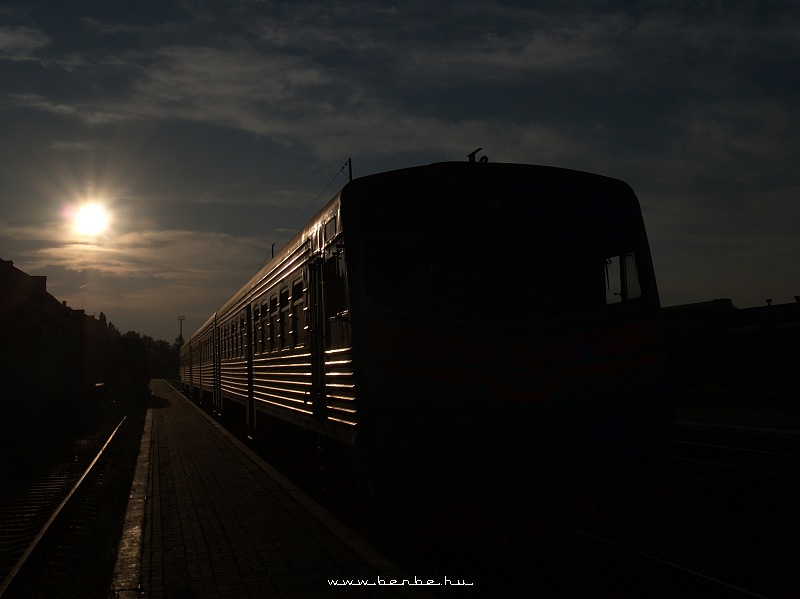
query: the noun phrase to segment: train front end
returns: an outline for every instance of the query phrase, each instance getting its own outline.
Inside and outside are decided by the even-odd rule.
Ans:
[[[669,457],[672,422],[659,299],[648,244],[637,199],[627,183],[571,170],[523,165],[448,163],[361,178],[349,185],[342,197],[343,218],[347,224],[354,356],[359,394],[359,448],[379,484],[390,487],[470,481],[484,485],[487,477],[572,484],[659,477]]]

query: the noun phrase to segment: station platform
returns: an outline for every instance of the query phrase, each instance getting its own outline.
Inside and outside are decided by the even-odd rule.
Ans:
[[[151,381],[151,405],[148,412],[110,595],[120,599],[218,597],[425,597],[424,587],[396,584],[410,579],[400,569],[305,494],[164,380]]]

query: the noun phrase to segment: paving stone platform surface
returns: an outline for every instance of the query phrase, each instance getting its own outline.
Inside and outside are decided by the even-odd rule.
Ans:
[[[378,583],[405,579],[402,571],[288,481],[199,408],[163,380],[151,381],[151,405],[143,437],[140,464],[133,486],[123,543],[135,548],[131,556],[120,555],[112,591],[118,597],[178,598],[201,597],[316,597],[423,596],[420,588],[391,586]],[[373,582],[372,586],[331,586],[332,580]]]

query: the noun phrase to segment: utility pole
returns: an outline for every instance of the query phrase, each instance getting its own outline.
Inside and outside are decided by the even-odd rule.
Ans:
[[[183,315],[178,315],[177,317],[179,322],[179,337],[181,341],[183,343],[182,326],[185,316]]]

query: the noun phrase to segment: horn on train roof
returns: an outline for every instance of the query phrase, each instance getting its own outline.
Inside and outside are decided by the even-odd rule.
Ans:
[[[480,147],[467,155],[470,163],[476,163],[476,157],[477,153],[484,149]],[[488,163],[488,157],[484,155],[485,156],[481,156],[478,162],[483,163]]]

